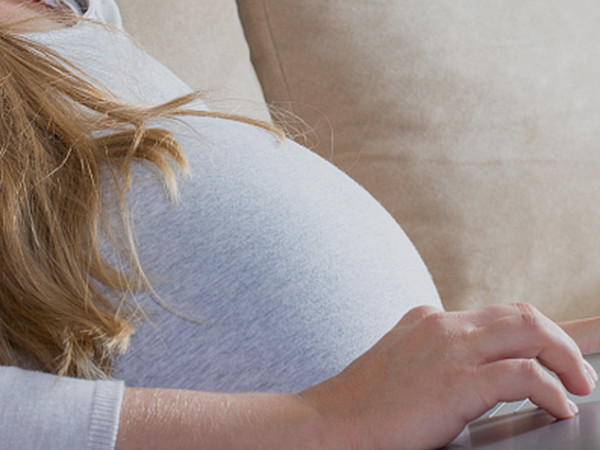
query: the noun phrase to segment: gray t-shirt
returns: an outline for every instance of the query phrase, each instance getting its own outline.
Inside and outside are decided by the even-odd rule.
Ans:
[[[157,124],[173,131],[186,152],[192,176],[180,180],[180,199],[176,202],[167,200],[156,169],[145,163],[133,164],[134,182],[128,198],[141,261],[166,307],[145,293],[135,298],[148,312],[148,320],[138,327],[129,352],[117,362],[115,375],[129,386],[186,388],[213,391],[297,391],[331,377],[377,341],[410,308],[423,303],[442,307],[430,276],[414,247],[393,219],[366,191],[326,161],[291,141],[280,142],[272,133],[246,124],[224,119],[191,117],[179,122]],[[125,35],[85,21],[71,28],[29,36],[51,46],[121,98],[154,105],[190,91],[188,87],[164,67],[133,45]],[[120,26],[118,11],[112,0],[91,0],[85,16]],[[64,408],[52,416],[35,418],[50,428],[64,426],[70,408]],[[21,401],[17,388],[4,395],[5,404]],[[108,258],[119,265],[118,252],[107,244],[103,249]],[[36,402],[29,399],[24,408],[35,412]],[[116,382],[114,393],[123,387]],[[0,392],[5,388],[0,376]],[[116,417],[118,404],[113,402]]]

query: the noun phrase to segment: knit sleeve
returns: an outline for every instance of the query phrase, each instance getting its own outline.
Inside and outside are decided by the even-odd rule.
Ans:
[[[10,367],[0,367],[0,424],[1,430],[0,449],[78,448],[87,449],[112,449],[115,445],[124,386],[122,381],[91,381],[53,375]]]

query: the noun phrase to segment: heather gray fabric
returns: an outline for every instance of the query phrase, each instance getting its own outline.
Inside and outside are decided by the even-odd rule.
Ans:
[[[0,449],[14,450],[45,449],[83,449],[104,450],[113,447],[116,439],[118,422],[124,384],[120,382],[110,381],[91,381],[65,377],[59,378],[53,375],[25,370],[13,367],[0,367],[0,422],[2,429],[0,436]]]
[[[148,164],[134,163],[134,182],[128,198],[141,261],[168,309],[145,294],[136,299],[148,312],[149,320],[138,327],[129,352],[118,361],[115,374],[130,386],[193,388],[214,391],[296,391],[334,375],[383,335],[409,308],[421,304],[442,306],[430,276],[414,247],[388,213],[364,190],[336,168],[292,141],[281,143],[274,134],[253,126],[222,119],[196,117],[180,122],[159,124],[172,130],[189,158],[191,176],[180,180],[180,201],[167,201],[157,170]],[[125,36],[88,22],[72,28],[30,36],[61,52],[115,93],[132,102],[158,103],[190,90],[165,68],[138,50]],[[48,387],[46,375],[0,369],[0,387],[5,415],[17,409],[19,420],[4,419],[13,429],[12,448],[36,448],[25,440],[33,426],[62,431],[71,427],[81,443],[89,438],[94,409],[93,382],[77,381],[77,386],[51,414],[39,408]],[[105,439],[114,439],[122,384],[103,384],[115,400],[103,410],[112,425],[93,429]],[[113,23],[120,23],[113,2],[92,1],[86,17],[106,5]],[[106,244],[103,251],[116,264],[122,264],[119,251]],[[20,380],[42,396],[20,396],[23,385]]]
[[[255,127],[221,119],[195,118],[176,128],[178,139],[188,151],[192,179],[181,184],[181,198],[178,204],[168,203],[152,169],[137,165],[131,203],[141,260],[150,274],[156,274],[154,286],[161,298],[178,311],[204,321],[202,325],[181,319],[143,296],[139,299],[151,312],[151,322],[141,326],[134,337],[131,351],[119,362],[117,373],[128,385],[177,387],[219,391],[291,391],[302,389],[336,374],[393,326],[409,308],[421,304],[441,305],[433,283],[417,252],[396,223],[370,195],[341,172],[311,152],[289,140],[282,146],[274,135]]]

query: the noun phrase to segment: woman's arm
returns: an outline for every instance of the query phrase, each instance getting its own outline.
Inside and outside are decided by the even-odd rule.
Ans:
[[[116,449],[204,449],[230,449],[243,448],[247,449],[340,448],[351,448],[336,438],[344,435],[328,428],[312,405],[297,394],[216,394],[192,391],[153,389],[125,389]]]
[[[107,381],[88,381],[56,376],[9,367],[0,367],[0,420],[3,424],[2,445],[14,448],[37,448],[41,444],[73,448],[110,448],[119,422],[117,448],[358,448],[439,447],[451,441],[469,421],[478,416],[498,401],[509,401],[528,397],[557,418],[570,417],[574,412],[573,405],[568,402],[563,385],[574,394],[585,395],[593,389],[597,375],[583,359],[577,344],[564,332],[572,333],[585,349],[596,349],[598,319],[562,324],[563,330],[530,306],[518,304],[487,307],[478,311],[445,313],[430,307],[420,307],[411,311],[379,342],[336,377],[298,394],[224,394],[162,389],[125,389],[120,415],[122,383]],[[540,363],[559,374],[560,382],[541,369]]]
[[[593,391],[597,375],[583,358],[575,342],[559,327],[528,304],[493,306],[470,312],[443,312],[431,307],[420,307],[412,310],[380,341],[339,375],[299,394],[212,394],[188,391],[131,389],[125,392],[116,448],[358,448],[439,447],[449,442],[472,420],[500,401],[511,401],[528,397],[557,418],[568,418],[576,413],[576,406],[567,399],[563,385],[573,394],[584,395]],[[541,364],[558,374],[560,381],[549,375]]]

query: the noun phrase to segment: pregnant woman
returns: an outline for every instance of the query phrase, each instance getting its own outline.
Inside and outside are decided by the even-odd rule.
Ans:
[[[0,0],[0,262],[0,397],[2,401],[3,445],[9,448],[51,447],[128,448],[365,448],[438,447],[450,441],[470,421],[498,402],[528,397],[559,419],[573,416],[577,410],[564,393],[588,394],[598,377],[580,353],[599,349],[596,319],[558,326],[526,304],[496,305],[478,311],[445,313],[424,262],[398,225],[367,192],[327,162],[283,136],[276,127],[240,117],[211,113],[183,82],[132,43],[122,30],[117,5],[111,0],[20,1]],[[558,381],[541,369],[542,364],[560,375]]]

